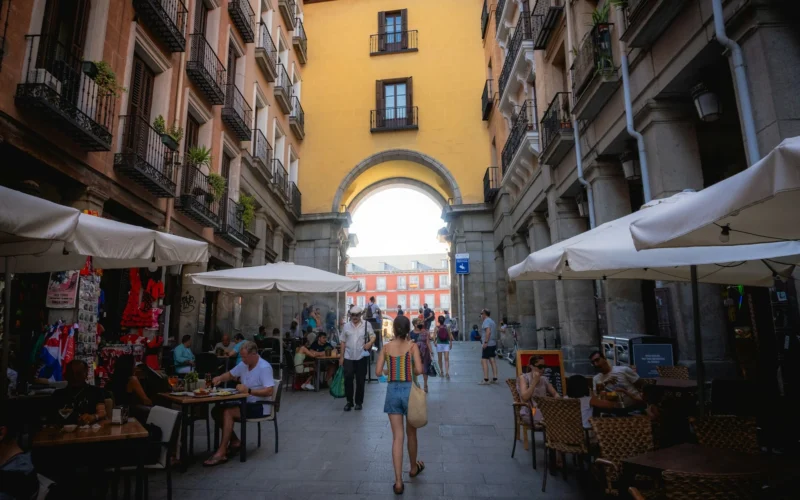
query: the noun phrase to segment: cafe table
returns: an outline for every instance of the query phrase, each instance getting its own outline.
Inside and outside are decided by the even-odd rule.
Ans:
[[[113,424],[107,420],[102,422],[99,429],[77,429],[72,432],[65,432],[60,428],[49,427],[41,430],[34,435],[32,442],[33,448],[50,448],[62,446],[85,445],[126,441],[132,441],[136,443],[137,454],[136,499],[142,498],[143,484],[143,461],[148,435],[148,430],[134,418],[130,418],[125,424]]]
[[[189,396],[180,394],[166,393],[160,393],[160,397],[172,404],[180,406],[181,410],[181,460],[188,456],[188,446],[187,439],[190,420],[188,416],[190,407],[194,405],[205,405],[229,401],[239,401],[241,405],[241,417],[240,421],[241,433],[241,441],[240,462],[246,462],[246,410],[247,394],[240,394],[238,393],[225,396],[207,395],[209,396]]]
[[[315,362],[315,383],[314,387],[316,392],[318,392],[320,387],[321,381],[321,366],[323,361],[331,362],[335,361],[338,362],[340,358],[337,354],[334,356],[326,356],[314,358]]]

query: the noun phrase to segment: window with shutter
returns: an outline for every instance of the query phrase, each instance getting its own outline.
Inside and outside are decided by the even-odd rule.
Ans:
[[[193,147],[197,147],[199,142],[199,132],[200,124],[190,113],[187,117],[185,136],[185,143],[186,151]]]
[[[153,88],[155,75],[142,59],[135,55],[134,57],[131,78],[131,83],[129,91],[128,126],[132,128],[131,133],[127,135],[128,142],[127,146],[135,150],[140,157],[147,157],[147,144],[150,136],[149,127]]]
[[[382,52],[386,50],[386,12],[378,12],[378,51]]]
[[[412,99],[412,85],[413,79],[410,77],[408,78],[393,80],[380,80],[376,82],[376,128],[400,128],[414,125],[414,119]]]

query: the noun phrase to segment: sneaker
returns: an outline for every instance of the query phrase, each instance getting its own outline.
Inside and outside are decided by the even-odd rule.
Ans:
[[[351,411],[352,408],[353,410],[353,404],[351,403],[347,403],[344,408],[344,411],[347,412]]]
[[[313,385],[306,383],[301,386],[302,389],[308,391],[314,391],[315,389]]]
[[[360,404],[356,404],[355,406],[355,410],[357,411],[361,411],[362,409],[362,405]]]
[[[493,378],[491,382],[492,384],[496,384],[498,383],[498,379],[497,378]]]
[[[482,380],[477,384],[480,385],[490,385],[490,382],[487,380]]]

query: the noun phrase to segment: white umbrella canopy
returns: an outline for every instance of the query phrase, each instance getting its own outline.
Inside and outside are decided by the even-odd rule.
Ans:
[[[641,210],[607,223],[531,254],[522,262],[508,269],[509,276],[515,280],[594,279],[632,279],[678,281],[691,281],[691,266],[697,266],[697,281],[702,283],[737,284],[756,286],[773,286],[775,273],[785,277],[791,275],[795,265],[800,263],[800,242],[783,242],[727,247],[702,247],[655,249],[637,252],[631,236],[630,225],[637,220],[669,212],[673,206],[696,197],[698,193],[680,193],[669,198],[653,201]]]
[[[74,233],[81,212],[73,208],[61,205],[28,195],[15,190],[0,186],[0,257],[9,256],[34,254],[46,251],[51,245],[53,241],[65,241]]]
[[[791,240],[800,240],[800,225],[797,221],[797,210],[800,205],[800,136],[785,140],[764,158],[742,172],[700,191],[697,195],[674,206],[672,210],[642,218],[631,224],[630,230],[637,249],[706,246],[728,246]],[[723,234],[723,227],[728,227],[726,231],[727,241]]]
[[[344,292],[359,291],[359,281],[354,279],[306,266],[297,265],[285,262],[279,262],[260,266],[236,268],[189,275],[194,284],[235,291],[241,293],[255,293],[276,290],[284,292],[311,293]]]

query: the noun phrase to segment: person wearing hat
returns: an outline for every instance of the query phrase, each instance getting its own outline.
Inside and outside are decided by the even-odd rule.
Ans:
[[[349,411],[354,408],[361,411],[364,398],[364,389],[369,362],[368,357],[376,338],[372,326],[361,318],[363,307],[355,306],[349,310],[350,321],[344,326],[341,337],[340,364],[344,368],[345,382],[345,393],[347,401],[344,411]],[[355,395],[353,384],[355,378]]]

